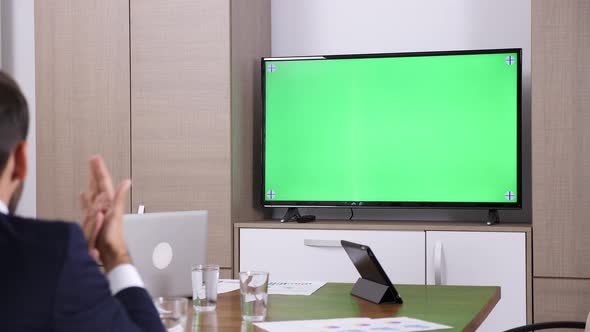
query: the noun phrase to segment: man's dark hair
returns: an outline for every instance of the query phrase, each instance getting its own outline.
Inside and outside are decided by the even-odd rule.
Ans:
[[[10,76],[2,71],[0,71],[0,173],[3,172],[9,157],[12,151],[18,142],[25,140],[27,136],[29,123],[29,118],[27,102],[18,85]]]

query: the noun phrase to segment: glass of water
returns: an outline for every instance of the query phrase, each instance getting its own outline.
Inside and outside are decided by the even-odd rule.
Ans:
[[[191,275],[192,276],[193,306],[196,311],[212,311],[216,309],[217,295],[217,288],[219,277],[219,265],[211,264],[206,265],[198,265],[193,267]]]
[[[185,330],[187,320],[188,304],[188,299],[180,297],[160,297],[152,299],[158,312],[160,318],[167,331],[174,332],[181,332]]]
[[[239,272],[240,282],[241,301],[242,317],[244,321],[261,321],[265,320],[267,312],[268,292],[268,286],[269,276],[268,272],[256,271]]]

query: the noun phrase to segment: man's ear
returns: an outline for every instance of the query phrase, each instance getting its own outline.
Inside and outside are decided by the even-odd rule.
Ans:
[[[17,144],[15,149],[14,156],[14,167],[12,176],[11,180],[24,180],[27,174],[28,165],[27,164],[27,145],[26,141],[22,141]]]

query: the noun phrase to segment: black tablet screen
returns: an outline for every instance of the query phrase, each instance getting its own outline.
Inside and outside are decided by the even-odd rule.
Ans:
[[[382,268],[377,259],[368,246],[358,244],[346,241],[341,241],[343,247],[349,256],[362,278],[384,285],[391,286],[393,285]]]

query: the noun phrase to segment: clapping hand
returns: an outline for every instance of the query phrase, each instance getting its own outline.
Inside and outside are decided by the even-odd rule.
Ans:
[[[90,160],[90,179],[88,192],[80,193],[80,201],[84,214],[82,228],[88,243],[89,254],[98,262],[102,261],[107,272],[119,264],[130,263],[130,259],[123,234],[123,216],[128,192],[131,184],[129,180],[122,181],[115,191],[110,174],[101,156],[93,156]]]

